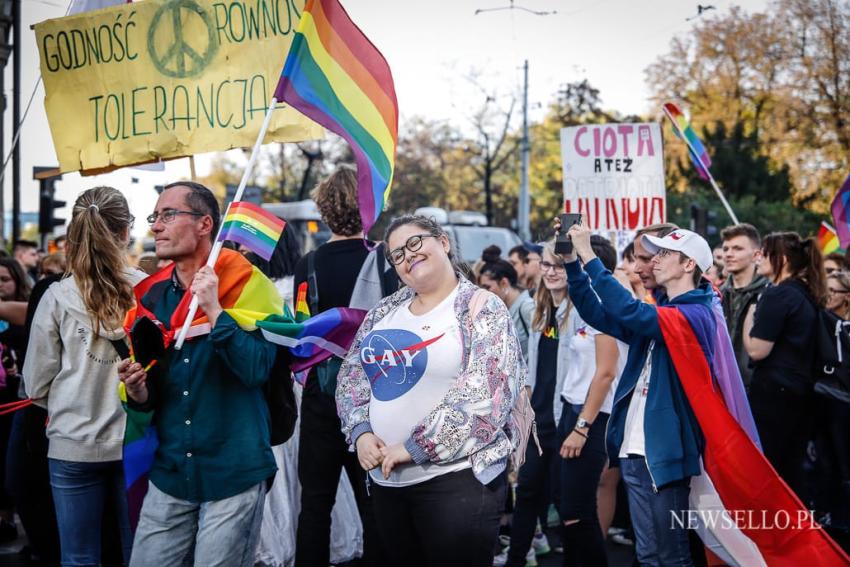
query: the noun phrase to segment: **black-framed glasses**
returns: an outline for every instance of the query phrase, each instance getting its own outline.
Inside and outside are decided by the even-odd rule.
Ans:
[[[193,211],[187,211],[172,209],[166,209],[160,213],[154,213],[150,215],[146,219],[149,225],[154,225],[159,219],[163,224],[168,224],[174,221],[177,216],[182,214],[196,216],[204,216],[204,213],[201,213]]]
[[[429,237],[437,237],[436,235],[428,233],[424,233],[411,236],[406,241],[404,245],[392,250],[387,253],[387,258],[390,263],[394,265],[399,265],[404,261],[406,254],[405,249],[411,252],[415,252],[422,249],[423,239]]]
[[[557,272],[566,270],[563,264],[556,263],[552,263],[547,261],[540,261],[540,266],[542,271],[547,271],[551,269],[552,270]]]

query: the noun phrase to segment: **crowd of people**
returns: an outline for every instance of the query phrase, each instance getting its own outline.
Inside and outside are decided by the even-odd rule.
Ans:
[[[166,186],[147,221],[156,241],[156,257],[131,267],[126,250],[134,220],[121,192],[104,186],[80,194],[57,253],[40,258],[36,243],[21,241],[0,264],[1,402],[23,408],[0,417],[0,476],[0,541],[17,538],[16,512],[28,539],[27,555],[35,564],[72,566],[289,565],[308,567],[345,563],[380,566],[534,566],[539,555],[559,550],[564,565],[607,565],[607,538],[617,515],[641,565],[706,565],[706,554],[693,531],[670,524],[670,513],[689,509],[690,478],[700,475],[704,436],[678,374],[658,310],[668,306],[706,313],[721,309],[729,343],[767,461],[831,534],[850,533],[850,403],[814,392],[815,329],[821,309],[850,319],[850,265],[842,254],[822,255],[814,241],[786,231],[762,236],[751,224],[737,224],[723,230],[715,253],[700,235],[668,223],[644,227],[619,254],[609,240],[578,224],[569,229],[573,252],[559,254],[552,239],[503,251],[489,246],[474,267],[459,264],[447,234],[433,219],[410,215],[392,219],[381,243],[367,239],[359,218],[356,171],[342,166],[314,189],[312,196],[333,236],[305,256],[289,226],[269,261],[246,250],[224,250],[215,270],[205,265],[222,219],[217,200],[205,186],[184,180]],[[286,350],[245,329],[225,307],[233,290],[259,276],[292,311],[303,301],[313,316],[340,306],[367,311],[347,354],[338,353],[296,377],[299,423],[291,440],[273,447],[265,383],[293,379]],[[175,334],[190,296],[196,296],[202,313],[182,350],[169,349],[155,365],[144,365],[128,352],[126,330],[142,313],[157,321],[165,338]],[[133,513],[122,465],[128,411],[154,425],[158,442],[140,509]]]

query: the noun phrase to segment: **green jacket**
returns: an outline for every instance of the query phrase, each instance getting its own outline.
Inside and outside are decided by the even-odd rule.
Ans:
[[[734,288],[731,275],[720,289],[722,296],[722,308],[743,382],[748,389],[752,378],[752,370],[749,366],[750,359],[743,345],[743,326],[747,311],[751,305],[755,304],[763,290],[770,285],[769,280],[763,276],[756,274],[751,283],[743,288]]]

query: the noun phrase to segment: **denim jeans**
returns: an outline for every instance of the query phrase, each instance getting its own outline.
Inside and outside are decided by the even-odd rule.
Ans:
[[[59,532],[61,563],[62,567],[98,566],[101,562],[101,536],[103,529],[102,520],[106,506],[109,501],[116,513],[121,539],[124,564],[129,562],[132,539],[130,531],[122,465],[121,461],[99,462],[77,462],[49,459],[48,464]]]
[[[261,525],[265,495],[265,483],[260,483],[232,497],[216,501],[198,503],[177,499],[159,490],[154,484],[149,482],[134,540],[131,567],[180,567],[190,565],[209,567],[252,567]]]
[[[660,567],[693,566],[689,546],[688,531],[673,521],[673,512],[680,514],[689,508],[689,479],[684,479],[663,487],[656,493],[643,455],[620,459],[622,478],[626,486],[632,523],[636,538],[636,556],[639,564]]]

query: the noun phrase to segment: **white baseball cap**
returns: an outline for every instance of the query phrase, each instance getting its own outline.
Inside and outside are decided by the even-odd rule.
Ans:
[[[660,249],[666,249],[679,252],[694,260],[699,268],[705,273],[713,264],[713,257],[711,249],[705,239],[695,232],[684,229],[677,229],[662,238],[645,234],[642,243],[643,247],[652,254],[657,254]]]

